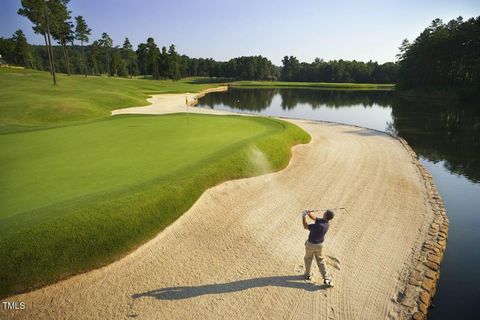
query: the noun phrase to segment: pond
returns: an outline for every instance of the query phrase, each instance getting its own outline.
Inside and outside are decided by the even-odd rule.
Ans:
[[[422,163],[433,176],[439,192],[444,200],[450,221],[448,243],[441,269],[441,275],[433,307],[429,312],[429,319],[451,319],[460,316],[464,318],[476,318],[480,293],[480,274],[478,267],[480,260],[480,180],[480,108],[476,105],[403,97],[392,91],[352,91],[309,89],[234,89],[224,92],[216,92],[208,94],[199,100],[198,107],[217,109],[238,112],[292,118],[329,121],[356,125],[388,132],[404,138],[417,153]]]

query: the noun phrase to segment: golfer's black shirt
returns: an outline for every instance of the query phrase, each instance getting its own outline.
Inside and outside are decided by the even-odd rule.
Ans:
[[[307,228],[311,231],[309,235],[308,240],[310,243],[318,244],[323,243],[324,239],[324,236],[328,230],[329,226],[329,225],[328,221],[320,218],[317,218],[314,224],[309,224]]]

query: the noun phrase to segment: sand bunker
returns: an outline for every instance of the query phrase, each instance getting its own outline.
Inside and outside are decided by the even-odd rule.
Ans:
[[[0,316],[39,319],[117,319],[121,318],[156,319],[374,319],[403,318],[407,309],[395,301],[405,288],[408,274],[417,258],[433,213],[427,202],[427,192],[415,162],[399,141],[384,134],[352,126],[291,120],[310,133],[313,139],[310,144],[293,147],[293,158],[288,167],[280,172],[258,177],[227,182],[206,191],[188,212],[155,238],[126,257],[110,265],[33,292],[7,299],[26,302],[27,309]],[[315,265],[313,283],[302,280],[304,243],[308,233],[302,228],[300,210],[316,207],[344,207],[348,210],[339,210],[326,237],[325,251],[335,287],[328,290],[322,286],[318,270]],[[152,101],[172,101],[173,95],[165,95]],[[177,95],[180,108],[184,109],[185,95]],[[152,107],[142,107],[143,112],[156,108],[161,111],[161,102]],[[262,156],[252,152],[252,161],[262,161]],[[189,108],[199,112],[208,112],[201,109]]]
[[[217,110],[211,110],[193,107],[198,101],[197,99],[210,92],[229,90],[227,86],[221,86],[216,88],[207,89],[198,93],[172,94],[164,94],[154,95],[146,100],[152,105],[141,107],[135,107],[118,109],[112,111],[112,115],[127,114],[165,114],[183,112],[208,113],[209,114],[228,114],[228,112]],[[189,107],[186,106],[188,102]]]

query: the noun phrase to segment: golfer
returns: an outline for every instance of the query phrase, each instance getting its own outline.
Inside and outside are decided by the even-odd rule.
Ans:
[[[329,222],[334,216],[333,211],[327,210],[323,213],[323,217],[321,218],[314,216],[313,211],[307,210],[302,213],[302,221],[304,229],[305,229],[310,231],[308,239],[305,244],[305,255],[304,259],[305,265],[305,278],[310,281],[311,277],[311,265],[314,256],[316,258],[317,264],[324,280],[324,284],[332,288],[333,286],[331,279],[327,271],[323,253],[322,255],[324,238],[329,228]],[[306,220],[307,215],[316,222],[312,224],[308,224]]]

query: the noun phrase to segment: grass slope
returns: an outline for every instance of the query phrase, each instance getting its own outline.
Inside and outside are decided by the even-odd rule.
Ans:
[[[289,163],[291,145],[309,142],[308,134],[294,125],[278,120],[254,117],[195,115],[176,114],[163,116],[118,116],[83,124],[47,129],[0,135],[0,170],[2,183],[0,187],[0,254],[2,261],[0,272],[0,298],[54,282],[74,274],[107,264],[119,258],[154,236],[188,209],[206,189],[226,180],[247,177],[283,168]],[[108,88],[95,89],[96,85],[117,81],[129,84],[130,80],[86,79],[77,81],[90,81],[93,92],[90,96],[92,106],[101,98],[93,96]],[[255,161],[260,150],[270,166],[259,166]],[[11,95],[18,107],[30,102]],[[144,97],[144,93],[135,93],[133,99]],[[48,95],[53,95],[57,88],[49,88]],[[109,110],[110,99],[101,109]],[[125,93],[125,101],[134,101]],[[41,92],[37,85],[33,92]],[[74,97],[84,96],[71,93]]]
[[[86,77],[79,75],[68,76],[64,74],[57,74],[58,83],[55,87],[51,82],[50,73],[28,69],[0,68],[0,133],[15,132],[37,127],[70,124],[74,122],[102,118],[110,115],[111,110],[120,108],[147,105],[146,98],[153,94],[166,93],[198,92],[207,88],[218,86],[198,78],[190,78],[175,82],[168,80],[152,81],[141,79],[113,78],[103,77]]]
[[[294,82],[272,81],[235,81],[230,84],[231,86],[236,87],[261,88],[280,87],[303,88],[333,89],[337,89],[372,90],[393,90],[396,86],[393,84],[379,84],[357,83],[335,83],[313,82]]]

